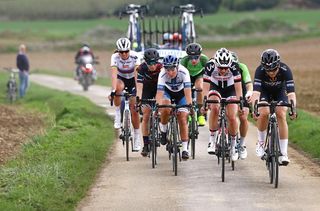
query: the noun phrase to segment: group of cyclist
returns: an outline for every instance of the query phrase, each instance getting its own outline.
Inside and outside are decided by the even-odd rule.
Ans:
[[[204,126],[206,122],[206,110],[203,106],[203,97],[207,96],[208,100],[220,100],[224,98],[228,100],[245,99],[243,110],[236,104],[227,104],[226,109],[228,124],[228,133],[231,138],[231,158],[234,162],[239,159],[245,159],[247,155],[245,139],[248,129],[249,106],[257,100],[269,102],[273,100],[281,102],[292,100],[296,106],[296,100],[293,77],[290,68],[280,61],[279,53],[273,49],[266,49],[261,56],[261,63],[256,70],[253,85],[247,66],[239,61],[236,53],[224,48],[217,50],[214,57],[210,59],[202,53],[202,46],[197,43],[191,43],[185,48],[187,55],[180,60],[175,55],[167,55],[160,61],[160,56],[156,49],[150,48],[144,51],[144,59],[141,64],[137,53],[131,50],[131,44],[128,38],[121,38],[116,42],[117,50],[111,57],[112,85],[112,94],[119,94],[126,88],[128,92],[142,99],[155,99],[158,105],[171,104],[173,99],[176,105],[192,105],[191,88],[197,88],[198,120],[198,126]],[[288,136],[288,129],[286,119],[286,107],[278,107],[277,112],[279,124],[281,156],[279,158],[279,164],[287,165],[290,161],[287,154]],[[210,134],[207,152],[215,155],[218,131],[219,109],[219,104],[209,104],[210,112],[208,116]],[[182,145],[182,159],[187,160],[189,156],[188,149],[188,115],[194,111],[184,107],[179,109],[178,120]],[[260,115],[257,119],[258,137],[256,148],[256,155],[262,157],[264,153],[263,145],[266,138],[269,110],[265,107],[259,109]],[[141,147],[140,140],[140,129],[139,113],[135,108],[136,98],[132,97],[130,101],[130,108],[132,115],[132,123],[134,128],[133,151],[140,151]],[[151,109],[151,105],[142,105],[142,132],[144,145],[141,154],[146,157],[149,152],[149,133],[148,126]],[[170,108],[159,108],[160,119],[161,145],[167,145],[167,125],[170,113]],[[122,100],[116,96],[114,102],[116,109],[114,124],[115,129],[119,129],[121,125],[120,105]],[[240,150],[235,147],[238,140],[240,144]],[[292,114],[291,119],[296,118],[296,114]],[[240,120],[240,126],[238,125],[237,116]]]

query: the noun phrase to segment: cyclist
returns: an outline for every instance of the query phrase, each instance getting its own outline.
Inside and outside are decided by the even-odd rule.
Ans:
[[[178,64],[178,58],[172,55],[167,55],[163,60],[163,65],[165,67],[161,70],[158,81],[157,92],[156,99],[158,104],[171,104],[171,100],[175,100],[176,105],[191,105],[192,101],[191,96],[191,85],[190,76],[188,70],[183,66]],[[178,121],[183,150],[182,153],[182,159],[189,159],[188,146],[188,127],[186,123],[189,112],[187,108],[179,108]],[[160,128],[161,132],[161,144],[164,145],[167,143],[166,137],[167,125],[169,118],[170,113],[170,109],[163,109],[159,112],[161,112]]]
[[[219,100],[222,98],[226,98],[227,100],[238,99],[242,96],[241,81],[241,76],[238,68],[231,68],[234,64],[230,51],[225,48],[220,48],[222,49],[217,50],[215,54],[214,59],[211,59],[206,65],[204,75],[204,94],[208,96],[208,99],[213,100]],[[238,110],[238,106],[235,104],[230,104],[226,106],[226,113],[228,121],[228,132],[231,137],[231,157],[234,162],[238,159],[238,153],[235,148],[238,127],[237,123],[236,116]],[[218,132],[218,128],[219,104],[211,104],[210,107],[209,123],[210,135],[209,142],[207,150],[209,154],[215,154],[216,140]],[[205,113],[204,109],[201,110]]]
[[[149,48],[144,53],[144,60],[145,62],[140,65],[137,69],[138,73],[137,82],[137,96],[141,99],[151,99],[155,98],[157,90],[157,86],[158,78],[162,65],[159,61],[159,54],[155,48]],[[142,107],[142,111],[143,115],[142,120],[142,132],[144,145],[141,154],[144,157],[148,155],[149,151],[149,146],[148,148],[149,140],[149,134],[148,125],[151,112],[151,108],[150,105],[145,105],[145,103]]]
[[[193,88],[193,85],[196,89],[201,90],[203,89],[203,78],[204,68],[209,59],[206,55],[202,54],[202,48],[200,44],[196,43],[192,43],[187,45],[186,50],[187,56],[181,59],[180,64],[187,68],[190,74],[191,82]],[[204,116],[200,113],[200,109],[198,109],[198,125],[200,126],[204,126],[206,122]],[[202,107],[203,100],[202,91],[201,92],[197,92],[197,100],[198,108]]]
[[[255,73],[253,93],[252,97],[249,98],[249,102],[254,102],[259,99],[260,102],[272,102],[270,101],[287,102],[293,100],[294,106],[296,106],[296,98],[294,82],[291,70],[285,63],[281,62],[279,53],[273,49],[266,49],[261,56],[261,64],[257,68]],[[276,111],[279,129],[281,157],[279,155],[279,164],[288,165],[290,161],[287,154],[288,138],[288,127],[286,119],[286,115],[287,107],[277,107]],[[264,155],[264,151],[263,147],[265,139],[266,139],[268,122],[269,108],[265,107],[261,107],[259,110],[260,115],[257,119],[258,137],[258,142],[256,146],[256,154],[260,157]],[[296,119],[296,113],[289,118]]]
[[[81,65],[85,64],[84,63],[84,60],[91,60],[93,64],[93,62],[95,58],[93,53],[89,46],[90,45],[84,44],[82,46],[77,53],[75,57],[75,62],[77,65],[75,73],[75,80],[78,80],[80,75]],[[93,74],[93,78],[96,79],[96,71],[94,70]]]
[[[247,66],[243,63],[239,62],[238,56],[235,52],[231,52],[234,63],[233,69],[239,67],[240,75],[241,73],[242,85],[242,90],[243,98],[246,99],[250,98],[252,95],[253,87],[250,74]],[[246,148],[245,139],[248,129],[248,119],[249,109],[249,105],[246,100],[243,106],[242,113],[239,113],[240,124],[239,128],[240,134],[239,142],[240,140],[240,146],[239,157],[244,160],[247,156],[247,152]]]
[[[125,38],[119,38],[116,43],[117,48],[117,52],[112,55],[111,58],[112,85],[112,91],[111,95],[120,94],[126,88],[129,93],[135,95],[136,93],[136,70],[139,64],[139,60],[138,56],[136,52],[130,50],[131,43],[129,39]],[[141,146],[140,145],[139,118],[139,114],[135,111],[134,107],[135,103],[135,98],[130,98],[130,109],[132,117],[132,122],[134,129],[134,136],[133,151],[139,151]],[[115,95],[114,101],[115,107],[115,111],[114,128],[118,130],[121,126],[121,115],[120,111],[121,97]]]

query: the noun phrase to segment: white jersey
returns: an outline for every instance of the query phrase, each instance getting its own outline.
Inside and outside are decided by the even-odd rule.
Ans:
[[[114,53],[111,57],[111,67],[116,67],[118,70],[118,75],[124,78],[129,79],[134,78],[135,74],[134,72],[136,66],[140,65],[140,60],[137,53],[135,51],[131,51],[130,50],[128,59],[126,60],[121,59],[119,53]]]
[[[206,64],[204,73],[203,78],[205,83],[206,82],[212,83],[222,88],[225,88],[234,85],[235,82],[240,82],[241,80],[241,76],[238,70],[238,66],[235,66],[233,65],[226,74],[227,75],[220,75],[218,68],[213,60],[211,60]]]
[[[167,74],[166,70],[163,67],[159,75],[157,89],[160,90],[165,90],[165,88],[173,92],[178,92],[184,89],[185,88],[191,88],[191,82],[189,72],[184,66],[180,65],[176,68],[178,68],[177,76],[174,78],[170,78]]]

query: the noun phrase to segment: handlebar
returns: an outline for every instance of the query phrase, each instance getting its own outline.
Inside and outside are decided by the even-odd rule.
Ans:
[[[143,12],[145,12],[147,15],[149,11],[149,6],[147,5],[143,5],[129,4],[126,8],[119,12],[119,18],[122,19],[122,15],[124,14],[128,14],[128,15],[136,13],[141,14],[139,15],[143,16]]]
[[[290,116],[291,116],[298,113],[296,113],[296,108],[294,104],[293,100],[290,100],[290,103],[284,102],[271,101],[270,103],[264,102],[260,102],[259,104],[257,99],[254,104],[254,113],[257,117],[261,114],[258,112],[258,108],[261,107],[269,107],[271,111],[271,113],[274,113],[276,107],[286,107],[290,108],[289,115]]]
[[[225,106],[229,104],[239,104],[240,106],[240,110],[244,109],[243,108],[243,104],[244,102],[242,97],[240,97],[240,100],[234,100],[232,99],[228,100],[225,98],[221,98],[221,100],[208,100],[206,95],[205,97],[204,95],[204,102],[203,100],[204,109],[207,110],[207,105],[210,104],[216,104],[225,105]]]
[[[197,10],[193,4],[187,4],[185,5],[175,6],[171,8],[172,12],[172,14],[175,14],[177,10],[179,10],[181,14],[182,12],[195,13],[200,12],[201,19],[203,16],[203,12],[202,8],[197,8]]]
[[[161,104],[163,105],[156,104],[156,107],[159,108],[170,108],[174,109],[185,108],[192,108],[192,105],[190,104],[183,105],[169,104]]]
[[[110,100],[110,105],[113,106],[113,101],[115,96],[122,96],[120,97],[124,96],[125,98],[129,98],[133,96],[134,96],[134,95],[130,93],[125,90],[122,90],[124,91],[120,94],[115,93],[117,92],[112,91],[110,94],[111,99]]]

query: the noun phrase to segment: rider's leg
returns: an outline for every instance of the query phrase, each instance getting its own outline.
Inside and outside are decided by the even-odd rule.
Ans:
[[[167,124],[169,120],[170,110],[169,108],[161,108],[160,110],[159,108],[160,116],[160,125],[159,123],[161,134],[161,144],[164,145],[167,143],[167,138],[166,140],[167,132]],[[161,103],[167,105],[167,104],[171,104],[170,100],[167,99],[163,99]]]
[[[203,96],[202,91],[198,91],[200,92],[197,92],[197,99],[198,109],[199,107],[197,115],[198,117],[198,122],[199,126],[204,126],[206,122],[205,123],[205,119],[204,116],[200,113],[200,109],[202,106],[203,100]],[[200,77],[196,79],[195,84],[195,88],[199,90],[202,90],[203,88],[203,79],[204,78]]]
[[[140,132],[140,121],[139,114],[135,109],[136,100],[135,97],[131,97],[130,102],[130,108],[132,119],[132,123],[134,130],[134,151],[139,151],[141,147]]]
[[[287,109],[286,107],[278,107],[276,110],[277,119],[279,127],[279,134],[280,140],[279,142],[282,155],[287,156],[288,137],[288,127],[286,119],[286,115]]]
[[[217,140],[218,130],[218,124],[219,108],[220,108],[219,104],[210,104],[209,109],[210,107],[209,121],[209,125],[210,135],[207,152],[210,154],[215,154],[216,138]],[[218,100],[220,99],[219,95],[209,95],[209,100]]]
[[[249,108],[247,107],[243,107],[242,112],[243,113],[239,114],[240,126],[239,125],[240,137],[240,144],[241,146],[245,145],[245,138],[247,134],[248,128],[248,119],[247,119],[249,112]]]
[[[114,98],[115,112],[114,127],[115,129],[119,129],[121,126],[121,111],[120,107],[121,101],[121,97],[119,96],[115,96]],[[116,88],[116,94],[121,94],[124,88],[124,84],[122,80],[118,79],[117,81]]]
[[[143,115],[142,122],[142,130],[143,140],[144,144],[142,152],[141,151],[142,156],[147,156],[149,151],[148,144],[149,146],[149,120],[151,112],[151,108],[149,106],[145,105],[142,108]]]
[[[258,157],[262,157],[264,154],[264,150],[263,146],[267,135],[267,128],[268,122],[269,108],[265,107],[260,107],[258,110],[260,114],[257,120],[258,137],[258,141],[256,147],[256,154]]]
[[[178,122],[180,131],[180,135],[182,143],[182,148],[183,146],[182,153],[182,157],[183,159],[187,159],[189,158],[188,151],[188,142],[189,138],[188,133],[188,127],[187,120],[189,113],[186,111],[180,111],[178,114]]]
[[[236,149],[236,145],[238,128],[238,124],[236,114],[237,116],[238,109],[238,105],[234,104],[228,104],[226,108],[226,113],[228,121],[228,130],[229,134],[231,137],[231,157],[233,161],[234,161],[238,160],[239,156],[239,154],[237,150]]]

